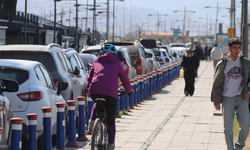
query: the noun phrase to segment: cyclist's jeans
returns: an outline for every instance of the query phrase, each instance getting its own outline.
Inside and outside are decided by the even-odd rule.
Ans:
[[[93,100],[97,98],[102,98],[106,99],[106,103],[105,104],[107,120],[108,128],[108,144],[114,144],[115,142],[116,127],[115,126],[115,120],[117,105],[117,98],[116,98],[109,96],[97,94],[91,94],[92,101]],[[95,109],[96,104],[95,104],[92,109],[91,117],[91,120],[95,120],[96,116],[95,110],[92,110]]]
[[[247,138],[249,131],[249,123],[250,121],[249,116],[248,99],[242,99],[242,97],[240,96],[236,96],[234,97],[223,97],[222,107],[224,123],[224,128],[225,138],[227,146],[227,150],[232,150],[234,149],[233,136],[234,138],[233,131],[233,125],[235,112],[236,112],[237,118],[239,125],[240,129],[239,132],[238,139],[235,143],[235,148],[239,149],[243,149],[244,145],[245,147],[245,142]]]

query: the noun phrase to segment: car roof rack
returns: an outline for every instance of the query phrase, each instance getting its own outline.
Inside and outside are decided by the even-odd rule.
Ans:
[[[56,43],[52,43],[48,45],[47,48],[49,49],[53,47],[63,48],[58,44]]]

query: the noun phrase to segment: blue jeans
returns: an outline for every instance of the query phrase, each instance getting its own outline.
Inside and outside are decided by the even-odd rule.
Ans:
[[[215,68],[217,64],[220,60],[213,60],[214,68]]]
[[[249,132],[249,128],[250,118],[248,104],[248,99],[242,99],[242,97],[240,96],[236,96],[234,97],[223,97],[222,108],[224,124],[224,130],[225,138],[227,146],[227,150],[232,150],[234,149],[233,136],[234,138],[233,131],[233,125],[235,113],[236,111],[237,119],[240,128],[239,132],[238,139],[235,143],[235,147],[238,149],[242,149],[245,145],[245,142],[247,138]]]

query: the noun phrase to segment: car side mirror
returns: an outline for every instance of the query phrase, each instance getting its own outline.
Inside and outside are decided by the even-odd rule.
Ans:
[[[91,70],[90,69],[92,65],[93,64],[88,63],[87,66],[87,70]]]
[[[177,57],[177,54],[175,53],[174,52],[173,57]]]
[[[74,71],[73,74],[75,75],[79,75],[80,73],[80,69],[76,66]]]
[[[63,91],[67,89],[68,87],[68,83],[66,82],[58,82],[57,85],[57,94],[60,95],[61,93],[61,91]]]
[[[19,89],[19,84],[15,81],[11,80],[1,79],[2,81],[0,84],[0,89],[1,87],[2,91],[11,92],[17,92]]]

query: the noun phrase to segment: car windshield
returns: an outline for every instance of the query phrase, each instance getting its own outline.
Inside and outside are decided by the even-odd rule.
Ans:
[[[46,52],[42,52],[20,51],[0,51],[0,59],[15,59],[28,60],[37,61],[41,63],[47,68],[49,72],[56,71],[56,68],[53,60],[50,54]]]
[[[20,85],[26,81],[29,77],[29,75],[27,71],[18,69],[7,68],[1,69],[0,67],[0,75],[2,79],[5,79],[17,81],[19,85]]]

